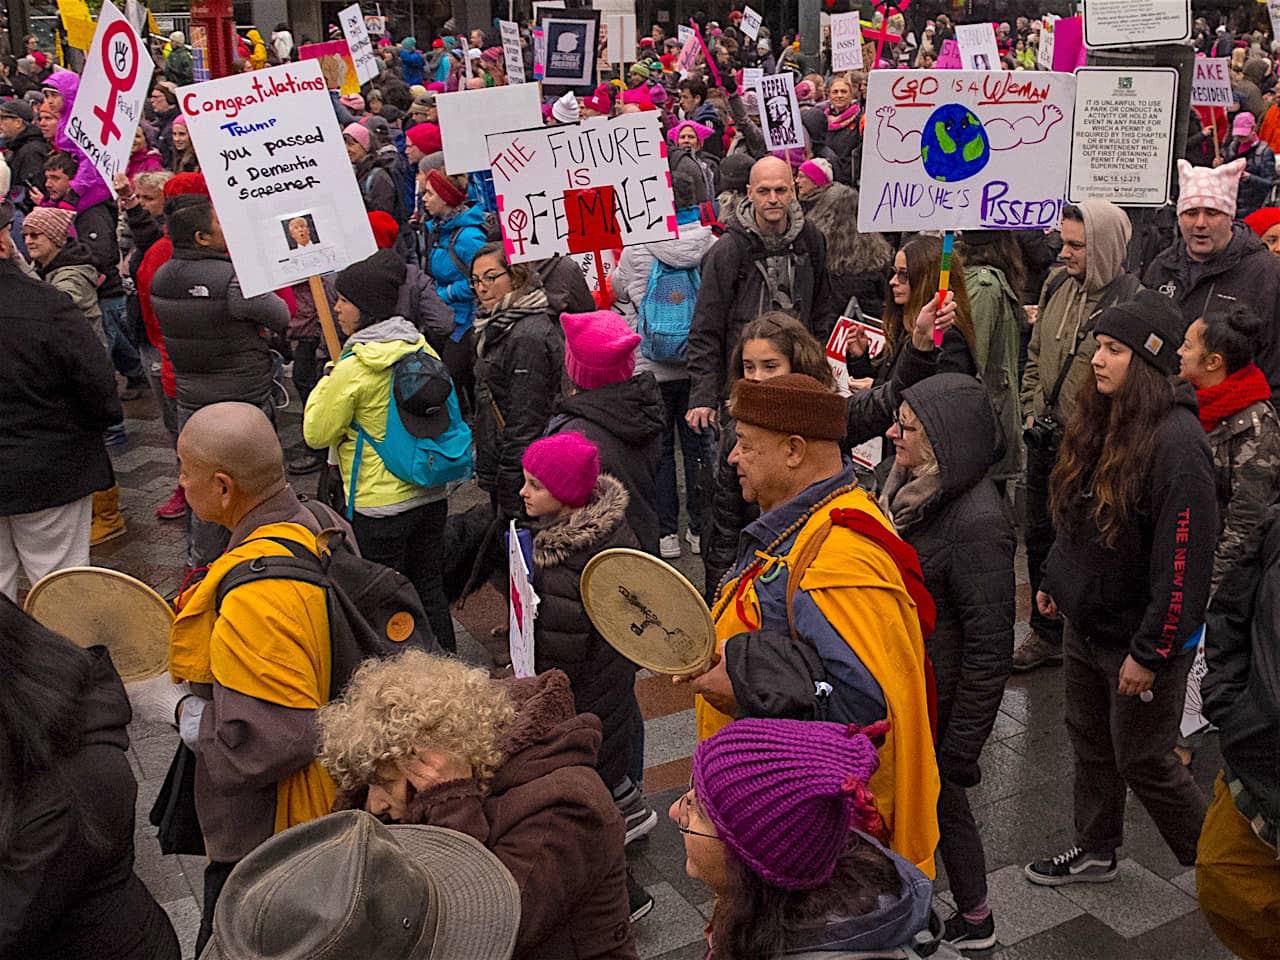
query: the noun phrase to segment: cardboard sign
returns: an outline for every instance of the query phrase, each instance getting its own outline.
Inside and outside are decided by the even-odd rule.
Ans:
[[[1234,103],[1229,73],[1229,58],[1203,58],[1194,60],[1194,70],[1190,102],[1192,106],[1204,106],[1227,107]]]
[[[489,135],[488,146],[501,228],[509,260],[514,263],[677,238],[678,232],[664,141],[657,112],[625,114],[614,119]]]
[[[520,40],[519,26],[514,21],[499,20],[499,25],[503,48],[506,72],[509,84],[516,85],[525,83],[524,63]]]
[[[826,345],[826,357],[833,374],[837,392],[843,397],[850,397],[849,376],[847,358],[849,342],[856,331],[866,335],[870,343],[868,355],[872,360],[878,359],[884,351],[887,341],[881,324],[873,318],[864,317],[860,319],[842,316],[838,320]]]
[[[677,26],[677,38],[682,46],[691,38],[695,36],[695,31],[690,27],[681,24]]]
[[[682,77],[687,76],[696,66],[702,51],[701,44],[695,31],[690,30],[681,48],[676,62],[678,70]]]
[[[993,23],[979,23],[977,24],[962,24],[955,27],[956,38],[963,69],[973,71],[1002,70],[1001,61],[996,42],[996,36]]]
[[[749,6],[744,5],[740,24],[740,28],[743,34],[752,41],[757,41],[760,28],[762,24],[762,18],[761,14],[755,11]]]
[[[437,95],[436,99],[446,170],[452,174],[468,173],[489,168],[489,155],[486,140],[487,135],[540,126],[543,122],[537,87],[531,84],[514,84]]]
[[[760,112],[761,128],[767,149],[771,151],[804,147],[804,137],[799,105],[794,86],[794,75],[789,72],[762,76],[759,82]]]
[[[959,47],[954,39],[947,39],[943,42],[935,64],[936,69],[961,70],[963,66],[959,51]]]
[[[362,85],[369,82],[379,74],[379,66],[364,18],[357,3],[339,11],[338,18],[348,46],[348,50],[358,81]]]
[[[376,247],[362,199],[318,61],[306,60],[263,70],[238,74],[179,89],[178,96],[244,295],[255,296],[311,277],[344,268],[375,253]]]
[[[598,15],[593,11],[578,10],[576,14],[592,13],[590,20],[579,16],[545,15],[542,22],[546,46],[546,57],[543,81],[544,87],[566,89],[578,87],[594,87],[596,78]]]
[[[838,72],[863,69],[861,24],[858,11],[831,15],[831,42],[832,72]]]
[[[869,75],[858,222],[859,229],[870,232],[965,229],[1041,229],[1058,225],[1064,196],[1074,108],[1075,80],[1070,74],[1001,71],[995,72],[874,71]]]
[[[152,58],[147,54],[137,33],[123,15],[109,2],[104,2],[85,62],[85,68],[73,110],[66,121],[65,132],[101,174],[114,195],[113,177],[126,169],[136,131],[142,115],[142,107],[154,66]]]
[[[637,31],[635,13],[610,13],[605,15],[604,19],[607,30],[607,54],[606,58],[609,63],[633,63],[636,59]]]
[[[529,561],[526,551],[531,550],[529,530],[518,530],[513,519],[507,533],[509,576],[509,652],[514,675],[519,678],[535,676],[535,623],[540,600],[532,586]]]
[[[1162,206],[1168,202],[1172,165],[1178,74],[1173,68],[1118,68],[1088,67],[1076,71],[1075,128],[1070,151],[1070,175],[1068,195],[1072,202],[1099,198],[1127,206]]]
[[[1087,0],[1083,4],[1083,37],[1086,48],[1094,49],[1168,43],[1181,43],[1191,36],[1191,0]]]

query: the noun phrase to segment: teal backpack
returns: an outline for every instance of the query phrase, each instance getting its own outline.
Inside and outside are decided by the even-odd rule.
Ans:
[[[637,308],[641,353],[647,359],[660,362],[685,362],[689,335],[700,284],[700,273],[697,267],[684,268],[672,267],[655,257],[650,273],[646,290]]]

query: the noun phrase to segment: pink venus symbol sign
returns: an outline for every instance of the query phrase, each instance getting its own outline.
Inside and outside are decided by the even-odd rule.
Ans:
[[[111,24],[106,30],[101,47],[101,54],[110,90],[106,105],[93,107],[93,114],[102,121],[101,143],[106,145],[111,137],[120,138],[122,134],[115,120],[116,104],[119,93],[130,89],[136,79],[139,67],[138,39],[128,22],[122,20]]]

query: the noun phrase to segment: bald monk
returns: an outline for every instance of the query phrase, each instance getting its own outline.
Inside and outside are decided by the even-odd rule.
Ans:
[[[225,402],[202,407],[189,418],[178,439],[179,481],[195,514],[230,531],[229,549],[209,567],[207,575],[180,595],[170,639],[169,667],[175,682],[190,680],[194,693],[178,703],[179,733],[196,755],[196,806],[209,860],[204,877],[204,910],[196,954],[210,937],[214,908],[225,880],[237,862],[276,832],[330,812],[335,786],[315,760],[314,713],[327,701],[330,684],[330,641],[324,589],[295,580],[273,579],[247,583],[227,592],[219,608],[217,594],[220,581],[235,565],[255,557],[289,555],[288,548],[268,538],[293,540],[314,553],[321,524],[286,482],[281,448],[272,424],[258,407],[245,403]],[[322,527],[350,528],[334,513],[321,506],[327,518]]]

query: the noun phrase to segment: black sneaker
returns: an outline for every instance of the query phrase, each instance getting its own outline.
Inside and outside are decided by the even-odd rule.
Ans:
[[[996,942],[995,930],[993,916],[989,914],[984,920],[976,923],[969,922],[961,913],[957,913],[946,920],[942,939],[961,951],[972,950],[986,950],[992,948]]]
[[[626,787],[620,795],[615,795],[614,801],[624,818],[626,832],[624,844],[629,844],[647,835],[654,830],[658,822],[658,814],[645,801],[641,790],[628,779],[625,783]]]
[[[654,906],[654,900],[647,892],[632,876],[630,869],[627,869],[627,882],[629,903],[630,920],[633,924],[648,914]]]
[[[1076,845],[1058,856],[1035,861],[1024,868],[1024,873],[1031,882],[1041,885],[1054,886],[1080,882],[1102,883],[1114,880],[1118,873],[1115,852],[1089,852]]]

